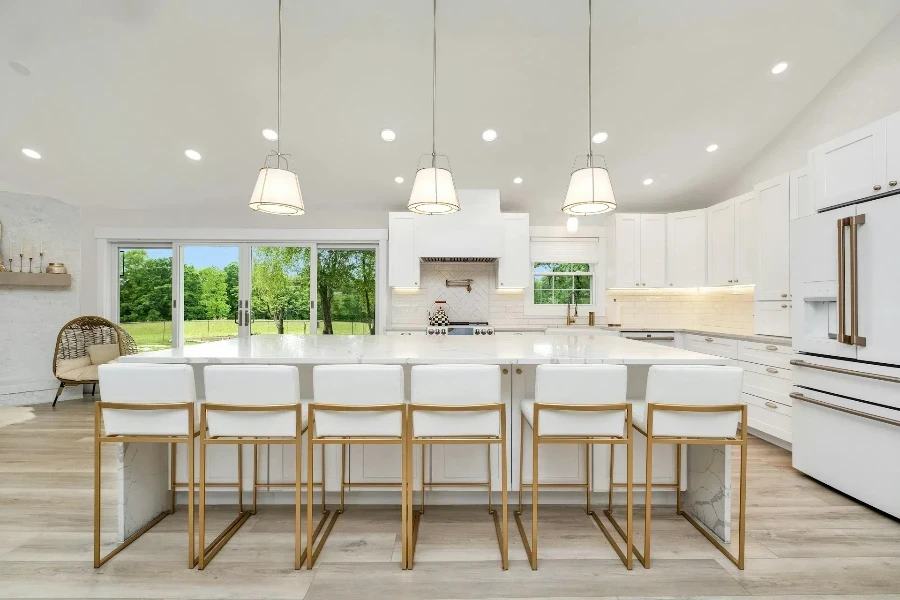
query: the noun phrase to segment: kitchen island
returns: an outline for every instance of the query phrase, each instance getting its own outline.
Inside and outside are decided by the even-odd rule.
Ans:
[[[312,368],[318,364],[403,364],[406,377],[405,395],[409,398],[409,368],[421,364],[500,364],[503,396],[507,403],[509,490],[517,491],[520,481],[531,481],[530,460],[519,473],[520,433],[520,401],[533,397],[537,364],[616,364],[628,366],[628,400],[643,400],[650,365],[675,364],[726,365],[728,359],[607,336],[442,336],[434,337],[261,335],[120,357],[122,363],[190,364],[194,369],[198,396],[203,397],[203,367],[210,364],[274,364],[298,366],[302,398],[312,398]],[[169,456],[166,444],[122,444],[119,450],[119,537],[125,538],[168,507],[169,498]],[[415,489],[421,489],[423,471],[429,484],[428,503],[485,503],[484,488],[440,487],[441,483],[453,484],[491,476],[494,490],[499,490],[499,446],[491,446],[492,456],[476,446],[434,446],[425,457],[425,470],[418,452],[414,458]],[[716,446],[689,446],[681,464],[684,508],[725,541],[730,540],[730,462],[727,448]],[[347,490],[348,502],[394,504],[400,500],[396,488],[377,486],[399,482],[399,447],[371,444],[350,449],[345,480],[366,486]],[[587,457],[583,445],[555,445],[541,451],[540,483],[572,484],[584,483]],[[273,445],[259,449],[259,480],[266,483],[292,483],[295,470],[293,448]],[[207,481],[220,484],[236,481],[237,471],[236,446],[212,446],[208,455]],[[323,458],[316,449],[317,474],[320,478],[323,461],[329,500],[339,492],[342,480],[340,447],[329,446]],[[675,483],[674,445],[660,445],[654,452],[653,484]],[[595,446],[591,458],[592,488],[596,493],[609,491],[609,447]],[[578,503],[584,500],[583,490],[541,490],[544,503]],[[635,431],[635,483],[644,483],[645,438]],[[294,503],[293,493],[282,488],[260,489],[260,503]],[[235,488],[217,488],[206,495],[209,503],[235,504]],[[252,489],[252,453],[247,451],[243,466],[245,494]],[[615,455],[614,482],[625,482],[624,452]],[[674,490],[655,491],[653,502],[674,504]],[[178,452],[177,479],[186,480],[185,451]],[[531,453],[530,436],[526,427],[524,453]],[[643,494],[635,491],[635,504],[643,504]]]

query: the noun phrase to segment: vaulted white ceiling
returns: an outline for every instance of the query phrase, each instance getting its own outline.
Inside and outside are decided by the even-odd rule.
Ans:
[[[270,144],[259,132],[275,125],[276,0],[94,0],[84,3],[49,0],[0,0],[0,187],[54,197],[78,205],[128,208],[179,207],[243,210]],[[606,156],[622,210],[672,210],[713,204],[746,164],[900,11],[899,0],[643,0],[594,0],[594,131],[608,131],[610,140],[594,149]],[[282,151],[292,153],[308,211],[332,209],[404,210],[419,155],[431,150],[431,3],[426,0],[285,0]],[[573,158],[587,151],[586,0],[439,0],[438,152],[448,154],[459,188],[500,188],[503,209],[558,216]],[[20,61],[32,70],[30,77],[15,74],[6,61]],[[791,68],[777,77],[769,72],[777,60],[788,60]],[[378,133],[386,126],[396,131],[397,141],[384,143]],[[202,153],[202,161],[189,161],[182,152],[189,147]],[[493,144],[480,139],[487,127],[500,133]],[[43,153],[42,161],[23,157],[23,146]]]

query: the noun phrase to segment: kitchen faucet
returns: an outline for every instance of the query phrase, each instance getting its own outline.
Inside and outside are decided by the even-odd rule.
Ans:
[[[567,317],[566,315],[567,326],[575,323],[578,315],[578,308],[577,301],[575,298],[575,292],[570,290],[569,294],[567,306]],[[572,315],[571,310],[574,303],[574,316]]]

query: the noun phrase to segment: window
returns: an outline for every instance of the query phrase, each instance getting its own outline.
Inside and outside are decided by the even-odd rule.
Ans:
[[[573,293],[575,302],[580,305],[592,305],[593,275],[590,263],[558,263],[545,262],[533,264],[533,304],[538,305],[564,305],[568,303]]]

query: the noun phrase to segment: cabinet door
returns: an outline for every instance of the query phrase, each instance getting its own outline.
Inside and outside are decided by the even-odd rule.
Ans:
[[[389,270],[388,275],[390,287],[419,287],[419,261],[415,252],[415,216],[411,213],[389,213]]]
[[[641,215],[635,214],[616,214],[615,219],[614,279],[616,287],[635,287],[640,285],[640,220]]]
[[[707,227],[706,222],[707,210],[695,210],[671,214],[667,215],[667,253],[666,262],[669,286],[680,287],[693,287],[706,285],[706,278],[707,256],[706,249]]]
[[[642,287],[661,287],[665,285],[666,273],[666,215],[660,214],[656,215],[641,215],[640,244],[640,281]]]
[[[758,213],[757,226],[758,270],[755,282],[755,301],[767,300],[783,301],[789,298],[790,288],[790,264],[789,260],[790,244],[790,175],[784,174],[755,186]]]
[[[893,191],[900,188],[900,112],[898,112],[886,118],[886,173],[887,187],[882,190]]]
[[[733,199],[707,208],[708,230],[708,285],[715,286],[732,284],[734,280],[735,252],[735,212]]]
[[[792,307],[791,302],[767,301],[760,301],[755,303],[754,329],[755,334],[764,335],[782,336],[789,337],[791,334],[790,323],[790,315]]]
[[[755,280],[759,259],[757,248],[757,233],[756,229],[757,213],[757,203],[755,193],[750,193],[734,198],[735,222],[735,246],[734,250],[735,262],[733,284],[753,284]]]
[[[529,286],[531,274],[530,251],[529,217],[528,213],[511,213],[502,215],[504,230],[504,237],[503,254],[498,262],[498,276],[497,283],[499,288],[510,289],[523,289]]]
[[[814,179],[814,206],[818,210],[867,197],[886,191],[886,118],[819,146],[813,149]]]

